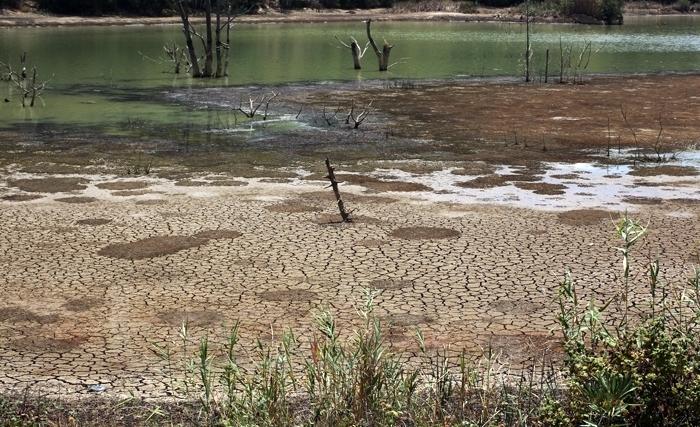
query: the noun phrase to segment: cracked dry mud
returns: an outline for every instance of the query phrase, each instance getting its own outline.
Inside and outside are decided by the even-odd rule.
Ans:
[[[32,388],[50,394],[75,395],[86,393],[89,384],[107,384],[107,395],[167,396],[167,367],[151,351],[153,344],[163,345],[177,339],[179,323],[189,321],[195,340],[208,330],[214,347],[223,342],[226,329],[239,320],[242,346],[252,348],[258,338],[268,343],[286,328],[293,328],[304,347],[312,335],[314,313],[325,306],[334,311],[345,334],[360,321],[355,310],[366,287],[378,287],[377,313],[385,324],[388,342],[397,350],[415,351],[415,328],[422,329],[428,350],[445,346],[477,356],[487,345],[504,354],[514,367],[526,365],[548,348],[557,351],[558,337],[549,334],[556,326],[555,292],[565,269],[571,267],[582,288],[581,299],[610,297],[619,263],[609,219],[617,214],[600,209],[561,213],[488,206],[417,204],[393,198],[347,195],[348,204],[367,220],[341,225],[318,224],[319,215],[335,215],[333,203],[326,193],[308,193],[280,200],[289,194],[279,193],[274,201],[262,201],[239,192],[203,198],[171,196],[165,204],[142,205],[126,199],[100,200],[87,204],[69,204],[46,201],[1,204],[0,213],[0,286],[3,290],[0,311],[0,389]],[[640,205],[638,217],[649,220],[652,232],[638,254],[661,254],[665,280],[679,282],[688,276],[699,242],[690,236],[700,236],[699,205],[684,207],[691,216],[669,216],[665,205]],[[85,184],[79,181],[62,181],[62,190]]]

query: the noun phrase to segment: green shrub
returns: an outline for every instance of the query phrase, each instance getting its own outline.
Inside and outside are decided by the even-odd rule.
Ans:
[[[478,12],[477,5],[474,1],[467,0],[461,2],[458,10],[459,10],[460,13],[471,14],[476,13]]]
[[[569,415],[576,423],[590,425],[658,425],[691,426],[700,425],[700,269],[685,288],[677,291],[662,285],[659,279],[659,265],[656,261],[649,266],[648,275],[651,297],[644,301],[635,301],[631,286],[632,277],[630,273],[631,250],[646,232],[646,228],[625,216],[617,225],[618,234],[622,239],[622,271],[619,296],[598,307],[592,302],[585,306],[580,305],[573,280],[568,274],[560,289],[560,323],[562,327],[566,357],[565,363],[569,393],[567,401]],[[603,315],[615,303],[620,309],[617,321],[605,321]],[[642,307],[647,311],[632,316],[632,307]]]
[[[677,11],[684,13],[686,13],[690,12],[690,1],[688,0],[679,0],[674,7]]]

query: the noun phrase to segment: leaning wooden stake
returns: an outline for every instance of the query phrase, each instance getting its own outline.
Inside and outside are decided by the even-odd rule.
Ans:
[[[326,158],[325,163],[329,174],[325,177],[329,179],[330,183],[329,187],[332,187],[337,203],[340,214],[342,218],[343,222],[352,222],[350,215],[350,213],[346,212],[345,207],[340,195],[338,183],[335,176],[334,172],[334,168],[332,167],[328,158]]]

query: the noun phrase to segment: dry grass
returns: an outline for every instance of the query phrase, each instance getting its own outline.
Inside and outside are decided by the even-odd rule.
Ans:
[[[390,234],[391,237],[408,240],[422,240],[445,239],[457,238],[462,235],[459,231],[451,229],[438,227],[405,227],[394,230]]]
[[[173,254],[186,249],[195,248],[207,243],[208,239],[185,236],[157,236],[127,243],[117,243],[109,245],[100,250],[98,254],[102,256],[119,259],[138,260],[151,258]]]
[[[8,181],[8,185],[18,188],[23,191],[27,192],[42,193],[56,193],[78,191],[85,189],[86,185],[89,181],[82,178],[52,178],[24,179],[12,180]]]

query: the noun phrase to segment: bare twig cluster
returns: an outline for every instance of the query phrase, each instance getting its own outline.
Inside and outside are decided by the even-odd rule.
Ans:
[[[278,97],[280,94],[273,91],[269,94],[264,94],[255,98],[249,97],[246,105],[244,107],[244,103],[242,99],[240,100],[239,105],[235,110],[241,112],[248,118],[254,118],[263,107],[263,120],[267,120],[270,103]]]
[[[373,111],[372,105],[374,101],[372,100],[360,109],[356,105],[355,100],[352,100],[350,107],[346,114],[344,112],[345,118],[344,123],[352,127],[352,129],[358,129],[367,118]],[[321,119],[326,126],[330,127],[340,123],[339,115],[343,109],[343,107],[339,106],[333,109],[328,108],[324,105],[321,111],[320,116]]]
[[[4,78],[12,83],[20,91],[21,97],[21,103],[22,107],[34,107],[37,98],[40,97],[47,85],[48,81],[42,81],[38,80],[38,72],[36,67],[32,67],[30,72],[27,65],[27,55],[26,52],[21,55],[19,71],[15,71],[10,64],[0,63],[0,65],[5,69]]]

